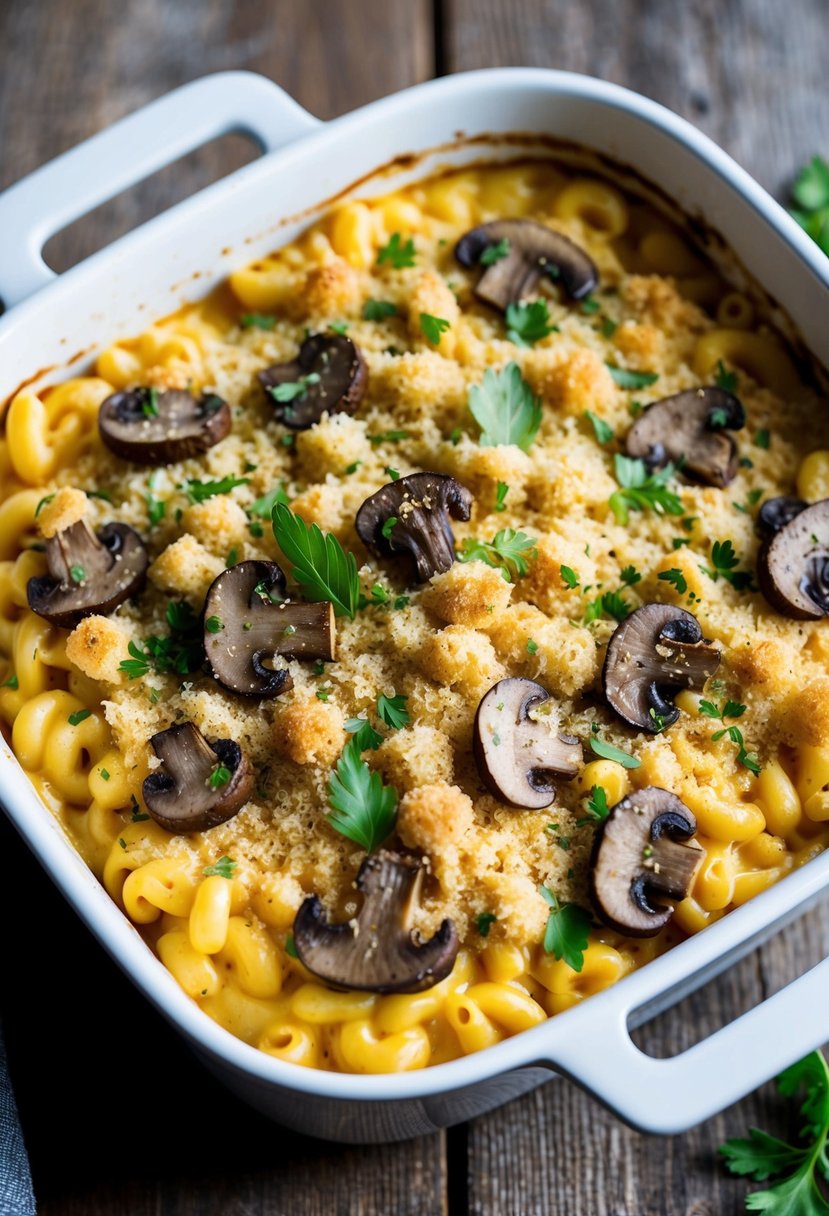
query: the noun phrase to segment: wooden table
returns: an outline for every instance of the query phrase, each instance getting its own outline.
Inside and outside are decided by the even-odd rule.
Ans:
[[[406,1144],[366,1148],[333,1146],[287,1133],[243,1108],[198,1067],[77,922],[4,822],[0,903],[5,953],[0,990],[8,1043],[43,1216],[303,1216],[482,1213],[488,1216],[721,1216],[741,1210],[745,1185],[724,1175],[715,1158],[716,1145],[753,1123],[783,1134],[783,1116],[771,1086],[683,1138],[660,1141],[641,1137],[623,1127],[574,1087],[559,1081],[465,1127]],[[128,111],[188,80],[221,69],[244,68],[268,74],[324,119],[435,74],[498,64],[523,64],[574,69],[633,86],[692,119],[781,198],[795,169],[817,150],[829,156],[829,25],[824,0],[430,0],[71,0],[5,0],[0,6],[0,189]],[[792,979],[828,952],[829,914],[825,905],[645,1031],[641,1041],[657,1054],[675,1053]],[[230,137],[192,155],[52,241],[49,258],[60,269],[252,156],[244,140]]]

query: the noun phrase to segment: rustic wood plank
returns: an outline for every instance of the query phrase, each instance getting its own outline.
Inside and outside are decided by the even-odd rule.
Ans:
[[[505,5],[497,0],[445,0],[444,58],[447,71],[516,64],[567,69],[608,79],[639,91],[685,116],[734,156],[769,189],[780,194],[798,167],[817,151],[829,152],[829,93],[825,86],[829,31],[824,0],[804,0],[782,6],[774,0],[699,0],[691,5],[682,0],[595,0],[574,4],[561,0],[523,0]]]
[[[743,0],[725,5],[712,0],[688,4],[680,0],[598,0],[573,5],[563,0],[524,0],[519,4],[502,4],[495,0],[445,0],[444,58],[447,71],[511,64],[565,68],[610,79],[645,93],[687,117],[722,145],[766,186],[783,198],[794,171],[817,150],[829,156],[829,95],[825,87],[825,65],[829,51],[829,25],[822,0],[808,0],[782,8],[771,0]],[[470,1213],[558,1216],[720,1216],[741,1210],[747,1184],[728,1177],[716,1162],[716,1145],[754,1124],[784,1134],[781,1108],[771,1085],[687,1136],[660,1142],[628,1131],[570,1084],[557,1082],[471,1125],[468,1141],[469,1163],[465,1185]],[[649,1050],[658,1055],[675,1053],[758,1002],[825,955],[829,946],[829,909],[823,905],[762,950],[642,1033]]]
[[[6,877],[0,891],[0,918],[18,926],[5,958],[5,974],[19,979],[1,986],[6,1033],[42,1216],[275,1216],[443,1212],[446,1188],[443,1136],[382,1148],[341,1148],[290,1134],[254,1114],[226,1093],[182,1048],[174,1033],[152,1013],[64,905],[4,820],[0,832]],[[106,0],[74,0],[70,11],[58,0],[9,0],[0,9],[0,188],[138,106],[195,77],[228,68],[245,68],[271,75],[312,112],[325,118],[422,79],[433,71],[430,0],[383,6],[360,0],[334,8],[323,0],[151,0],[119,7]],[[232,137],[201,150],[71,228],[51,245],[52,264],[63,268],[251,157],[246,142]],[[46,949],[49,966],[32,968]]]

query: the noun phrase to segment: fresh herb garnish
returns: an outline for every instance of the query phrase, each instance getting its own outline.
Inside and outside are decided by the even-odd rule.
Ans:
[[[333,605],[336,614],[355,618],[361,588],[354,554],[345,551],[333,535],[323,533],[316,524],[309,525],[282,503],[277,503],[273,511],[273,530],[275,538],[284,555],[292,564],[292,575],[302,588],[306,599],[315,602],[329,600]]]
[[[190,502],[194,504],[200,503],[214,496],[228,493],[238,486],[249,484],[250,478],[239,478],[227,476],[218,480],[204,481],[188,479],[179,486],[185,493]]]
[[[373,447],[378,446],[384,443],[397,443],[410,437],[410,432],[405,430],[391,430],[380,433],[367,435]]]
[[[604,788],[594,784],[585,803],[587,815],[577,821],[577,827],[589,823],[604,822],[609,813],[607,794]]]
[[[790,213],[825,254],[829,254],[829,164],[819,156],[815,156],[800,172],[792,188],[793,201],[798,205]]]
[[[508,256],[510,249],[510,243],[508,238],[503,238],[498,241],[488,245],[484,248],[479,257],[479,264],[485,267],[491,266],[500,260]]]
[[[228,879],[232,878],[234,872],[238,864],[225,854],[216,863],[209,865],[202,870],[205,877],[218,876]]]
[[[390,540],[392,532],[398,522],[398,518],[394,516],[389,516],[384,522],[381,529],[381,534],[384,539]]]
[[[544,953],[553,954],[556,960],[563,960],[575,972],[581,972],[584,964],[584,952],[588,946],[591,923],[591,916],[578,905],[573,903],[561,903],[553,892],[542,884],[538,889],[550,908],[543,943]]]
[[[383,736],[375,730],[367,718],[356,717],[347,720],[345,724],[346,731],[353,735],[353,742],[358,751],[376,750],[383,741]]]
[[[519,531],[507,527],[496,533],[490,543],[473,538],[466,538],[463,542],[457,560],[464,562],[480,560],[501,571],[506,581],[514,582],[528,573],[528,563],[537,557],[536,540]]]
[[[395,305],[388,301],[382,300],[368,299],[363,306],[362,315],[365,320],[374,321],[380,321],[389,317],[397,315],[397,309]]]
[[[313,372],[299,377],[298,381],[286,382],[275,385],[267,386],[267,392],[277,403],[290,403],[298,400],[302,400],[308,395],[308,388],[320,382],[320,377],[318,373]]]
[[[677,494],[667,488],[667,483],[674,474],[674,467],[671,463],[650,473],[644,461],[617,453],[614,457],[615,476],[621,488],[610,495],[609,504],[618,523],[625,526],[629,520],[629,510],[652,510],[658,514],[683,515],[683,506]]]
[[[328,798],[333,811],[326,816],[330,826],[371,853],[383,842],[393,829],[396,816],[397,792],[393,787],[384,785],[379,773],[371,771],[367,763],[363,761],[356,742],[353,738],[343,750],[328,784]]]
[[[497,917],[491,913],[481,913],[476,919],[476,925],[479,935],[484,938],[488,937],[491,925],[497,921]]]
[[[398,269],[415,266],[416,254],[414,242],[411,237],[403,244],[400,232],[394,232],[387,244],[378,251],[377,260],[378,266],[387,263]]]
[[[533,638],[528,638],[525,647],[527,652],[531,655],[535,655],[538,651],[539,647],[537,642]]]
[[[566,565],[561,564],[560,567],[560,575],[567,588],[571,590],[576,589],[579,585],[579,576],[573,569]]]
[[[382,721],[392,729],[400,729],[409,723],[411,717],[405,707],[407,696],[400,694],[390,697],[380,693],[377,700],[377,712]]]
[[[145,500],[147,506],[148,518],[150,528],[154,528],[164,519],[166,511],[166,502],[156,497],[154,493],[158,478],[158,470],[149,477],[147,488],[148,490]]]
[[[600,333],[604,338],[609,339],[613,337],[618,328],[618,324],[610,318],[606,316],[602,318],[600,329]]]
[[[584,412],[584,417],[589,420],[592,426],[596,440],[599,444],[603,445],[613,440],[614,436],[614,432],[611,426],[592,411],[588,410]]]
[[[55,493],[44,495],[38,502],[34,514],[34,518],[37,519],[42,509],[55,499]]]
[[[624,599],[620,590],[605,591],[595,599],[587,604],[584,616],[584,623],[589,624],[605,615],[619,622],[625,620],[633,610],[631,605]]]
[[[734,551],[732,541],[714,541],[711,551],[711,567],[701,566],[702,571],[715,582],[721,577],[727,581],[739,592],[751,588],[753,580],[752,571],[741,571],[736,569],[740,560]]]
[[[284,945],[285,952],[287,956],[294,959],[298,959],[298,953],[295,944],[293,934],[287,934]]]
[[[226,765],[218,764],[213,768],[208,781],[209,788],[214,791],[222,788],[229,783],[233,775],[231,770]]]
[[[469,391],[469,409],[482,431],[479,441],[481,446],[515,444],[527,452],[535,437],[541,424],[542,414],[541,403],[534,395],[528,383],[524,380],[517,364],[513,362],[497,373],[488,368],[480,385],[472,386]]]
[[[672,568],[666,571],[661,571],[657,576],[659,580],[667,582],[671,584],[679,595],[684,595],[687,591],[687,581],[683,571],[679,568]]]
[[[68,723],[74,727],[78,725],[91,716],[92,710],[85,708],[68,715]]]
[[[78,585],[83,584],[86,579],[86,572],[84,567],[79,565],[72,565],[70,568],[70,576],[73,582]]]
[[[729,1172],[763,1182],[782,1175],[782,1179],[764,1190],[750,1193],[746,1198],[745,1209],[764,1212],[769,1216],[829,1216],[829,1207],[820,1184],[829,1176],[829,1072],[822,1052],[816,1051],[783,1072],[777,1079],[778,1091],[786,1098],[804,1095],[798,1110],[804,1124],[798,1133],[799,1144],[794,1145],[751,1127],[748,1138],[731,1138],[719,1148]]]
[[[711,736],[712,741],[718,741],[726,735],[738,748],[737,761],[755,775],[759,775],[762,769],[755,754],[747,751],[741,730],[737,726],[724,724],[723,728],[714,732]],[[714,703],[707,700],[702,700],[699,705],[700,713],[704,716],[725,722],[726,718],[739,718],[746,712],[746,706],[738,702],[727,700],[721,711]]]
[[[2,687],[6,687],[16,691],[19,687],[19,679],[17,675],[13,673],[2,685]]]
[[[642,576],[634,566],[631,564],[622,569],[619,577],[624,585],[632,587],[641,581]]]
[[[166,610],[166,620],[172,632],[169,637],[151,636],[143,640],[143,646],[131,640],[127,648],[132,658],[120,661],[120,670],[131,680],[145,676],[151,669],[160,674],[170,673],[187,674],[198,669],[204,660],[202,632],[199,620],[187,602],[170,601]]]
[[[580,311],[585,315],[593,315],[599,311],[601,307],[601,303],[591,294],[590,294],[580,301]]]
[[[329,322],[328,329],[332,332],[341,336],[346,336],[349,327],[349,324],[345,322]]]
[[[646,372],[639,372],[618,367],[610,363],[605,363],[614,381],[621,389],[634,390],[648,387],[656,382],[659,378],[658,373]]]
[[[509,484],[498,480],[496,490],[496,494],[495,511],[500,513],[506,509],[506,498],[509,491]]]
[[[590,747],[593,753],[601,758],[613,761],[628,769],[640,768],[641,760],[605,742],[598,737],[599,726],[594,722],[591,728]]]
[[[253,516],[263,519],[271,520],[274,507],[278,504],[288,507],[291,503],[286,491],[285,483],[280,481],[276,487],[255,501],[245,509],[248,516]]]
[[[512,303],[507,306],[505,316],[508,337],[516,346],[529,347],[542,340],[552,332],[559,332],[557,326],[551,323],[546,300],[541,299],[526,303]]]
[[[248,313],[241,316],[239,322],[241,328],[246,329],[255,328],[263,330],[270,330],[274,328],[276,317],[257,313]]]
[[[224,623],[218,616],[212,615],[206,619],[205,624],[206,631],[211,634],[216,634],[220,632],[224,629]]]
[[[724,365],[722,359],[718,359],[715,377],[715,384],[724,391],[731,393],[736,393],[738,385],[738,379],[736,373],[727,370]]]
[[[442,334],[451,328],[450,322],[443,318],[437,317],[427,313],[421,312],[419,315],[419,322],[421,330],[429,343],[434,346],[439,346]]]
[[[756,447],[767,451],[770,447],[770,433],[768,429],[763,428],[756,431],[753,442]]]

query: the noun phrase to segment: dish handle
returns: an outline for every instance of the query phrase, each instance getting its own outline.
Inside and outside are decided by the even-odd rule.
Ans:
[[[48,163],[0,194],[0,232],[4,244],[0,265],[0,298],[8,310],[54,279],[55,273],[43,262],[42,249],[51,236],[107,200],[206,143],[228,133],[244,133],[256,141],[264,152],[271,152],[315,129],[320,123],[273,82],[252,72],[234,71],[212,74],[183,86],[141,108]]]
[[[677,1056],[660,1060],[643,1053],[630,1038],[629,1025],[643,1002],[643,984],[636,991],[634,1002],[624,996],[624,983],[618,989],[624,1000],[614,1000],[613,988],[579,1004],[573,1011],[572,1034],[561,1036],[548,1061],[638,1130],[660,1134],[682,1133],[732,1104],[826,1041],[829,988],[829,957],[749,1011]]]

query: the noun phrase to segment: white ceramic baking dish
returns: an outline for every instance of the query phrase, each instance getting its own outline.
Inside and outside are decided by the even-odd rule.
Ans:
[[[789,316],[817,361],[829,366],[829,263],[778,205],[732,160],[690,125],[643,97],[597,80],[552,71],[508,69],[449,77],[407,91],[322,125],[267,80],[243,73],[220,74],[179,89],[57,159],[0,196],[0,293],[10,311],[0,322],[0,402],[25,380],[44,384],[78,372],[102,345],[145,328],[148,320],[203,294],[235,267],[291,239],[325,201],[359,181],[356,192],[373,193],[429,173],[435,166],[513,155],[551,136],[583,145],[629,166],[667,191],[686,212],[710,225]],[[390,1076],[355,1076],[308,1070],[270,1058],[218,1028],[186,997],[80,860],[34,792],[7,747],[0,754],[0,799],[11,819],[62,891],[117,962],[230,1088],[271,1117],[304,1132],[342,1141],[380,1141],[414,1136],[476,1116],[560,1074],[567,1074],[630,1123],[645,1130],[669,1134],[686,1129],[739,1098],[828,1037],[829,959],[679,1057],[658,1060],[644,1055],[632,1042],[628,1031],[720,972],[812,903],[829,883],[829,852],[699,934],[584,1004],[481,1053],[416,1073]],[[245,131],[259,141],[265,155],[56,279],[40,258],[45,239],[71,221],[201,143],[229,131]],[[399,157],[380,185],[362,178]]]

